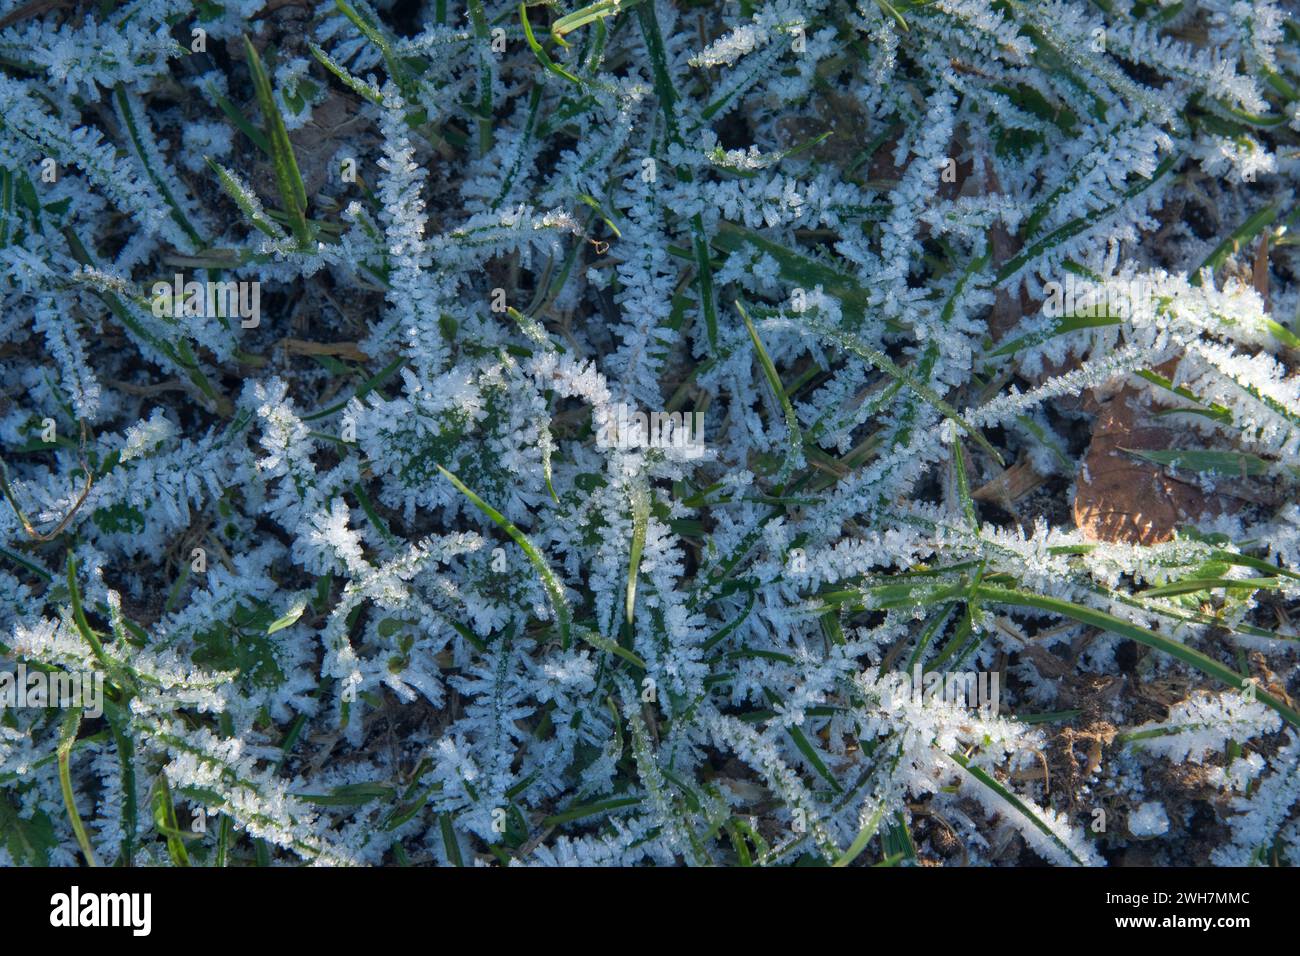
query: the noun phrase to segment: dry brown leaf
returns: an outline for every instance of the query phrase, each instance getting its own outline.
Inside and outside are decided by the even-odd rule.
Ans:
[[[876,123],[864,112],[861,101],[852,96],[827,89],[813,99],[811,114],[786,116],[776,122],[785,149],[794,148],[826,132],[833,134],[810,150],[810,155],[822,162],[843,165],[855,159],[862,151],[864,144],[871,142],[876,134],[871,130]],[[870,179],[895,180],[901,172],[892,163],[892,151],[894,143],[882,144],[873,156],[868,175]]]
[[[306,355],[327,355],[336,356],[361,362],[368,362],[371,358],[363,352],[355,342],[345,342],[327,343],[307,341],[294,338],[283,338],[279,344],[287,351],[295,354]]]
[[[995,300],[989,322],[989,330],[995,342],[1001,340],[1020,320],[1024,315],[1037,311],[1040,305],[1030,299],[1023,289],[1017,294],[1013,295],[1000,286],[995,293]],[[1019,237],[1011,235],[1001,223],[995,223],[989,230],[989,238],[992,266],[996,269],[1012,259],[1020,250],[1023,244]],[[986,159],[984,167],[987,178],[987,189],[990,194],[1000,194],[1002,190],[992,162]]]
[[[972,493],[972,497],[977,501],[1005,506],[1012,504],[1042,485],[1045,480],[1033,467],[1028,458],[1023,458]]]
[[[1269,237],[1267,232],[1261,237],[1257,246],[1253,264],[1252,284],[1263,301],[1263,308],[1265,312],[1269,312],[1269,295],[1270,291],[1269,270]]]
[[[1149,545],[1171,539],[1175,527],[1208,513],[1219,514],[1235,509],[1235,502],[1221,495],[1206,495],[1199,488],[1170,477],[1160,465],[1140,459],[1124,450],[1165,450],[1179,445],[1176,433],[1158,422],[1141,402],[1139,391],[1128,386],[1101,406],[1093,429],[1092,440],[1077,480],[1073,511],[1076,523],[1087,540]]]
[[[1060,680],[1073,669],[1073,662],[1069,661],[1057,656],[1047,649],[1034,644],[1027,644],[1019,651],[1032,662],[1035,668],[1042,677],[1051,680]]]

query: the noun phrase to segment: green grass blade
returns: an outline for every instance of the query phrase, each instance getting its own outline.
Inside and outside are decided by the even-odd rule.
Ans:
[[[633,5],[637,1],[627,2],[620,0],[600,0],[559,18],[551,26],[551,36],[559,45],[568,46],[563,36],[588,24],[606,17],[612,16]]]
[[[876,369],[904,384],[967,434],[999,464],[1005,467],[1005,461],[1001,455],[977,429],[966,421],[955,408],[950,405],[928,386],[894,363],[888,356],[866,344],[852,334],[817,321],[810,321],[808,326],[823,337],[872,364]]]
[[[1245,478],[1268,474],[1272,466],[1270,462],[1252,454],[1208,449],[1186,449],[1146,450],[1121,448],[1128,454],[1162,466],[1214,474]]]
[[[99,864],[89,840],[75,802],[70,773],[70,756],[82,718],[82,710],[78,708],[69,708],[64,715],[60,729],[60,740],[57,750],[58,777],[64,802],[76,839],[88,866],[97,868]]]
[[[479,155],[484,156],[491,150],[493,138],[492,117],[494,112],[492,92],[491,71],[482,52],[482,47],[489,38],[490,32],[484,5],[482,0],[469,0],[470,17],[475,35],[480,42],[478,71],[480,91],[476,120],[479,136]]]
[[[949,757],[983,785],[995,792],[1028,820],[1074,860],[1081,865],[1085,862],[1079,858],[1025,803],[1006,787],[978,766],[972,766],[965,757],[958,753],[949,753]]]
[[[1272,223],[1280,213],[1280,205],[1274,203],[1254,213],[1240,226],[1227,237],[1211,252],[1194,273],[1190,281],[1192,285],[1200,285],[1202,281],[1202,272],[1207,269],[1212,272],[1218,269],[1229,256],[1247,244],[1260,232]]]
[[[626,587],[625,616],[630,631],[633,623],[638,570],[647,533],[650,508],[650,491],[645,481],[642,479],[634,482],[630,491],[633,525],[633,530],[629,556],[629,569]]]
[[[238,107],[214,88],[209,87],[208,92],[228,119],[252,142],[269,158],[273,155],[270,143],[262,132],[255,127]]]
[[[413,81],[407,66],[393,48],[393,42],[383,26],[375,23],[345,0],[334,0],[338,10],[357,27],[358,31],[380,51],[392,80],[408,99],[414,92]]]
[[[783,486],[796,465],[802,446],[802,435],[796,414],[781,382],[777,371],[750,318],[739,301],[734,303],[743,320],[768,383],[783,410],[788,433],[789,449],[776,482],[778,486]]]
[[[1237,690],[1245,689],[1249,681],[1229,667],[1179,642],[1105,612],[1073,603],[1062,599],[1044,596],[1021,590],[982,584],[974,590],[979,597],[997,603],[1031,607],[1056,614],[1125,637],[1169,655]],[[1279,713],[1289,723],[1300,729],[1300,714],[1281,700],[1257,686],[1254,693],[1258,699]]]
[[[125,122],[131,143],[137,157],[149,178],[154,184],[170,208],[170,215],[186,234],[197,250],[204,245],[203,240],[188,219],[166,182],[152,166],[140,127],[143,121],[135,115],[132,105],[124,87],[119,82],[114,90],[114,99]]]
[[[221,188],[236,204],[241,211],[256,228],[273,239],[283,238],[284,232],[279,226],[267,217],[256,194],[232,172],[209,157],[205,157],[208,166],[216,175]]]
[[[844,852],[832,865],[837,868],[846,867],[856,859],[866,847],[876,832],[885,810],[884,805],[879,805],[863,826],[851,844]]]
[[[615,797],[595,802],[582,806],[574,807],[544,819],[541,825],[543,829],[561,825],[618,808],[639,805],[642,801],[641,797]]]
[[[548,71],[578,86],[583,86],[585,81],[554,62],[536,38],[527,15],[527,5],[522,1],[519,6],[519,16],[524,32],[526,42],[540,64]]]
[[[310,241],[310,232],[306,218],[307,200],[305,187],[283,118],[275,101],[270,81],[260,57],[246,34],[244,40],[245,51],[257,98],[263,117],[267,139],[270,144],[279,191],[295,237],[301,244]]]
[[[973,529],[978,528],[978,519],[975,504],[971,493],[964,456],[960,439],[955,439],[953,443],[953,457],[952,462],[955,475],[955,485],[963,512],[969,526]]]
[[[563,648],[569,648],[572,620],[571,612],[563,587],[542,555],[529,539],[508,519],[485,502],[458,478],[439,463],[438,470],[472,503],[519,545],[535,568],[555,610]]]
[[[1176,153],[1162,161],[1149,179],[1143,179],[1123,193],[1120,201],[1103,210],[1073,219],[1034,242],[1004,265],[997,275],[998,284],[1004,282],[1012,277],[1037,257],[1091,227],[1134,197],[1147,190],[1177,166],[1182,157]]]
[[[308,43],[309,50],[321,65],[332,74],[349,89],[376,105],[382,105],[383,99],[382,95],[373,85],[362,80],[354,75],[315,43]]]

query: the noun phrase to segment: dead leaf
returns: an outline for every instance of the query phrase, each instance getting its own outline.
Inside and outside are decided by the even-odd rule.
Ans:
[[[829,137],[811,148],[808,154],[822,162],[843,165],[852,161],[860,154],[864,146],[875,138],[872,119],[864,111],[861,100],[827,88],[812,100],[812,114],[786,116],[776,122],[785,149],[795,148],[826,132],[832,133]],[[875,180],[896,180],[901,171],[892,164],[893,142],[886,142],[875,151],[869,169],[868,178]]]
[[[360,362],[368,362],[371,358],[363,352],[355,342],[321,343],[292,338],[284,338],[279,343],[286,351],[301,355],[327,355],[338,356]]]
[[[1023,458],[972,493],[972,498],[977,501],[996,504],[1003,506],[1011,505],[1043,484],[1045,478],[1034,469],[1028,458]]]
[[[1073,669],[1073,662],[1059,657],[1047,649],[1034,644],[1027,644],[1019,650],[1023,655],[1030,660],[1040,676],[1049,680],[1060,680]]]
[[[1267,233],[1261,236],[1256,251],[1253,266],[1252,284],[1263,301],[1263,308],[1265,312],[1270,311],[1269,304],[1270,285],[1269,280],[1269,238]]]
[[[1171,477],[1162,466],[1140,459],[1124,450],[1165,450],[1179,446],[1178,433],[1158,421],[1141,400],[1141,392],[1127,386],[1100,407],[1089,447],[1077,479],[1073,511],[1076,523],[1087,540],[1149,545],[1169,540],[1177,526],[1199,518],[1203,513],[1220,514],[1234,510],[1237,503],[1220,494],[1207,495],[1198,487]]]
[[[1041,304],[1035,302],[1021,289],[1015,296],[1002,287],[995,292],[995,300],[989,322],[989,331],[996,342],[1017,325],[1023,316],[1037,311]],[[996,223],[988,229],[992,265],[995,270],[1013,258],[1021,249],[1023,244],[1019,237],[1011,235],[1002,223]],[[987,192],[992,195],[1000,194],[1002,190],[992,161],[986,158],[983,165],[987,179]]]

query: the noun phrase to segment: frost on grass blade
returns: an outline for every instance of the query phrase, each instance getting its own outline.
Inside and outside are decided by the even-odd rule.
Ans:
[[[1288,3],[885,2],[676,5],[663,0],[397,5],[338,0],[301,19],[292,7],[251,0],[235,5],[146,2],[73,14],[58,4],[15,5],[0,27],[7,69],[0,89],[0,863],[75,865],[1028,865],[1300,864],[1295,703],[1300,619],[1300,278],[1293,190],[1300,70]],[[19,702],[8,674],[103,677],[102,713]],[[257,322],[220,307],[243,288],[259,290]]]

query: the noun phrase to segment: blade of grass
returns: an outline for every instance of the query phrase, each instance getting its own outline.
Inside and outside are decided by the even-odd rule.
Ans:
[[[612,16],[634,5],[639,0],[600,0],[559,18],[552,23],[550,30],[552,38],[563,47],[569,45],[564,39],[565,35],[602,18]]]
[[[585,81],[554,62],[536,38],[527,14],[527,3],[521,2],[519,6],[519,16],[524,32],[526,42],[540,64],[548,71],[580,87],[585,85]]]
[[[1138,449],[1120,448],[1127,453],[1159,465],[1199,472],[1238,477],[1250,477],[1269,474],[1273,463],[1254,455],[1243,453],[1211,449],[1175,449],[1150,451]]]
[[[308,47],[313,56],[332,74],[349,89],[376,105],[382,105],[383,99],[382,94],[372,85],[355,76],[315,43],[309,43]]]
[[[735,305],[743,320],[770,388],[783,409],[788,433],[789,448],[786,457],[776,481],[777,488],[782,488],[797,464],[802,446],[802,437],[796,413],[783,387],[776,369],[749,316],[739,301],[735,301]]]
[[[179,338],[175,344],[151,333],[131,314],[130,309],[118,296],[110,292],[94,289],[97,294],[123,326],[140,339],[146,342],[173,363],[215,407],[221,417],[229,417],[233,412],[233,404],[230,399],[216,390],[203,373],[186,340]],[[93,259],[70,225],[62,230],[74,258],[81,264],[97,268],[97,264]]]
[[[114,98],[120,114],[123,118],[135,153],[146,173],[170,207],[170,215],[186,234],[197,250],[204,245],[203,240],[188,219],[166,182],[152,166],[149,152],[144,143],[140,128],[142,121],[135,115],[130,99],[123,85],[119,82],[114,89]]]
[[[259,55],[246,34],[243,38],[246,56],[263,120],[267,139],[270,144],[279,191],[295,237],[301,244],[311,240],[306,216],[307,200],[305,187],[283,118],[275,101],[270,81]]]
[[[956,438],[952,443],[953,451],[953,467],[955,474],[955,483],[962,509],[968,524],[971,528],[978,528],[978,520],[975,505],[972,497],[963,453],[960,439]]]
[[[630,492],[633,526],[629,557],[629,568],[626,589],[625,616],[630,632],[633,622],[638,570],[647,533],[650,508],[650,492],[645,480],[642,478],[633,482]]]
[[[273,239],[283,238],[284,234],[283,230],[266,216],[257,197],[235,174],[209,157],[205,157],[205,161],[217,176],[220,186],[256,228]]]
[[[885,807],[881,804],[876,809],[863,826],[851,844],[844,852],[832,865],[837,868],[848,866],[855,859],[860,855],[875,834],[884,813]]]
[[[1180,154],[1173,154],[1162,161],[1149,179],[1143,179],[1122,193],[1121,201],[1097,212],[1071,220],[1036,241],[1004,265],[997,275],[997,282],[1001,284],[1015,275],[1038,256],[1093,226],[1128,201],[1151,187],[1175,167],[1182,158]]]
[[[948,753],[949,757],[982,784],[992,790],[1034,825],[1039,830],[1047,836],[1076,862],[1082,865],[1084,861],[1080,859],[1058,835],[1054,832],[1016,795],[980,767],[972,765],[965,757],[958,753]]]
[[[560,825],[619,808],[638,805],[643,801],[641,797],[614,797],[582,806],[574,807],[544,819],[540,825],[544,829]]]
[[[262,132],[253,125],[238,107],[233,104],[213,87],[209,87],[208,91],[219,107],[237,128],[269,158],[273,155],[270,143]]]
[[[458,842],[456,838],[452,819],[450,813],[441,813],[439,817],[439,826],[445,849],[449,861],[455,867],[463,867],[464,863]]]
[[[809,321],[809,327],[823,337],[828,339],[840,347],[864,359],[886,375],[901,381],[958,427],[965,432],[1001,466],[1007,465],[1001,455],[978,430],[968,423],[958,412],[927,385],[916,379],[894,363],[888,356],[866,344],[852,334],[817,321]]]
[[[652,3],[640,3],[637,7],[638,21],[650,60],[653,84],[665,121],[668,140],[679,145],[683,142],[676,106],[678,96],[670,75],[664,43]],[[702,215],[698,213],[691,218],[693,249],[696,266],[700,308],[704,318],[710,348],[717,347],[717,314],[709,251],[711,239],[705,233]],[[677,170],[678,181],[691,182],[691,172],[684,167]]]
[[[69,550],[66,566],[66,575],[70,604],[75,627],[86,642],[107,673],[125,688],[129,688],[132,684],[123,672],[123,668],[108,655],[102,643],[91,628],[85,615],[76,578],[76,567],[74,555]]]
[[[123,803],[121,855],[122,866],[133,867],[135,834],[138,826],[138,812],[134,762],[134,741],[128,732],[129,722],[125,717],[121,705],[104,700],[105,715],[112,732],[121,765]]]
[[[1122,636],[1167,654],[1235,689],[1244,689],[1249,682],[1229,667],[1177,641],[1104,612],[1062,599],[1040,595],[1018,589],[982,584],[974,590],[978,596],[993,602],[1034,608],[1063,616],[1102,630]],[[1257,699],[1279,713],[1289,723],[1300,729],[1300,714],[1281,700],[1257,686],[1255,692]]]
[[[154,794],[153,814],[156,828],[166,839],[168,854],[175,865],[188,867],[190,863],[188,852],[183,839],[188,835],[180,831],[170,787],[165,779],[160,779]]]
[[[571,611],[562,586],[544,558],[530,540],[510,520],[486,503],[457,477],[439,463],[437,469],[472,503],[519,545],[535,568],[552,603],[557,619],[562,645],[566,650],[569,646],[572,621]]]
[[[76,806],[70,775],[70,756],[82,718],[82,710],[78,708],[69,708],[63,718],[60,730],[60,742],[57,749],[58,774],[63,798],[76,839],[88,866],[97,868],[99,864]]]
[[[1201,286],[1203,270],[1216,271],[1231,254],[1237,251],[1275,220],[1281,209],[1279,204],[1273,203],[1251,215],[1247,220],[1220,243],[1207,257],[1196,270],[1190,281],[1193,286]]]
[[[491,150],[493,138],[492,124],[493,108],[491,72],[483,52],[489,40],[489,28],[484,6],[482,0],[469,0],[469,11],[474,32],[478,42],[478,64],[480,95],[476,120],[479,136],[479,157],[485,156]]]

